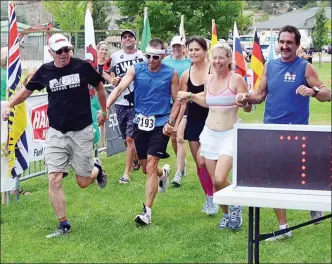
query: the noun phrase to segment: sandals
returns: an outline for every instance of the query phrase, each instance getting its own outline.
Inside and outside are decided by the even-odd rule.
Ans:
[[[140,168],[140,164],[138,159],[135,159],[132,164],[132,168],[135,170],[139,170]]]
[[[129,183],[130,179],[129,178],[121,177],[119,181],[119,183],[125,184]]]

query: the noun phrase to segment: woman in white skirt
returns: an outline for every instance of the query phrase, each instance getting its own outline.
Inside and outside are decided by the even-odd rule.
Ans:
[[[232,183],[227,179],[232,168],[233,142],[233,126],[238,120],[238,107],[235,102],[235,97],[237,93],[248,92],[247,85],[242,76],[232,71],[232,51],[229,45],[225,43],[218,43],[212,47],[212,53],[211,62],[213,69],[213,73],[208,76],[204,83],[204,92],[197,94],[181,91],[178,94],[178,101],[187,100],[192,101],[204,107],[210,108],[202,133],[200,134],[201,154],[205,159],[206,165],[213,182],[215,192],[221,190]],[[242,224],[242,208],[239,206],[230,206],[229,211],[227,205],[221,205],[223,216],[218,226],[220,229],[225,228],[236,230],[240,228]],[[244,111],[251,112],[251,104],[244,105]]]

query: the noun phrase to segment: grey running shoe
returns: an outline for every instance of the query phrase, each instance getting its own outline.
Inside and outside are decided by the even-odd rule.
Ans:
[[[108,180],[108,177],[105,171],[103,170],[101,162],[99,159],[100,158],[95,158],[94,161],[94,166],[98,168],[99,170],[99,172],[97,176],[96,181],[100,188],[105,188],[107,184]]]
[[[230,228],[229,227],[229,214],[226,214],[224,213],[221,220],[218,225],[218,229]]]
[[[206,213],[207,213],[207,207],[208,201],[207,203],[208,198],[207,197],[209,196],[206,196],[206,199],[203,205],[201,212]]]
[[[52,233],[46,236],[46,238],[52,238],[62,236],[70,232],[71,230],[71,226],[69,225],[63,226],[59,225],[56,230]]]
[[[185,158],[184,167],[182,171],[181,170],[182,177],[186,176],[187,170],[187,161]]]
[[[322,211],[310,211],[310,215],[312,220],[314,220],[318,218],[323,217],[323,215],[324,215]],[[314,224],[319,224],[323,221],[317,221],[319,222],[315,222]]]
[[[176,172],[174,177],[172,181],[170,182],[176,187],[177,187],[181,186],[182,182],[182,177],[183,177],[182,173]]]
[[[292,233],[290,230],[289,232],[276,236],[268,238],[268,239],[265,240],[267,241],[272,241],[281,240],[283,239],[292,237]],[[282,228],[285,229],[289,227],[288,224],[285,228]],[[278,229],[281,230],[282,230],[282,229]]]
[[[169,164],[165,164],[162,168],[164,173],[163,174],[162,179],[159,179],[158,193],[159,192],[165,192],[167,190],[169,182],[169,175],[171,171],[170,166]]]
[[[135,217],[135,223],[138,225],[147,225],[151,224],[152,216],[147,213],[145,204],[143,204],[143,212]]]
[[[241,206],[230,206],[229,211],[230,209],[229,224],[229,228],[232,230],[239,230],[242,225],[242,212],[243,210]]]
[[[205,201],[207,201],[206,210],[206,214],[210,216],[215,215],[217,214],[219,210],[219,206],[217,204],[213,203],[213,196],[207,196],[207,200]]]

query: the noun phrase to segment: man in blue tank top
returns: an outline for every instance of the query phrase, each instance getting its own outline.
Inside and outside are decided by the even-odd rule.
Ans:
[[[179,122],[178,115],[180,108],[180,103],[175,99],[178,91],[179,79],[177,71],[161,62],[165,55],[164,44],[160,39],[152,39],[149,43],[145,55],[148,62],[141,62],[129,67],[126,74],[121,80],[118,86],[112,92],[107,101],[107,109],[112,105],[131,82],[134,81],[134,100],[135,116],[133,122],[135,126],[133,137],[135,142],[137,153],[143,173],[147,174],[146,195],[146,200],[143,208],[143,212],[135,217],[135,221],[137,225],[149,225],[151,222],[151,210],[157,191],[162,192],[166,191],[168,184],[168,177],[170,173],[170,166],[166,163],[161,170],[158,166],[159,160],[164,157],[169,139],[170,134],[175,131]],[[170,95],[174,103],[171,109]]]
[[[282,57],[272,60],[265,64],[263,75],[257,91],[250,94],[238,94],[236,98],[238,105],[255,104],[260,104],[266,99],[264,118],[264,124],[308,124],[309,116],[309,105],[310,97],[314,97],[321,102],[331,101],[331,92],[323,83],[319,78],[318,74],[312,65],[305,60],[297,56],[296,52],[300,45],[301,36],[299,30],[292,26],[284,26],[279,32],[278,43]],[[284,229],[288,228],[286,213],[286,209],[274,209],[278,220],[280,229]],[[311,211],[310,213],[312,220],[323,216],[322,212]],[[273,240],[291,237],[291,231],[284,234],[270,238]]]

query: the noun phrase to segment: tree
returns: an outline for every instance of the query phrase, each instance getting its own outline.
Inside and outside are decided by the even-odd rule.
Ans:
[[[81,29],[82,26],[84,26],[84,19],[87,5],[87,1],[43,1],[43,4],[48,12],[50,12],[53,16],[53,20],[58,24],[60,29],[67,31],[73,31]]]
[[[140,33],[142,31],[144,7],[148,7],[148,13],[152,35],[166,41],[178,33],[181,15],[185,15],[184,24],[186,35],[200,35],[211,39],[211,20],[215,19],[217,26],[217,34],[219,38],[228,38],[229,32],[232,28],[235,20],[245,29],[244,23],[250,27],[253,22],[241,13],[245,5],[245,1],[226,1],[222,0],[212,1],[205,0],[201,1],[190,0],[184,1],[177,0],[173,1],[168,0],[158,1],[148,1],[144,0],[138,1],[119,0],[115,2],[122,15],[129,15],[135,17],[133,22],[127,21],[119,25],[122,28],[127,28],[138,29]]]
[[[92,2],[92,16],[95,30],[107,30],[109,25],[108,12],[109,6],[110,8],[110,2],[108,1],[94,0],[90,2]],[[107,36],[106,32],[100,32],[97,34],[95,34],[96,44],[97,44],[101,41],[105,40]]]
[[[325,9],[323,6],[319,8],[315,14],[315,25],[312,37],[314,47],[319,51],[319,67],[321,67],[321,54],[322,48],[323,46],[328,44],[329,39],[328,38],[328,20],[326,16]]]

